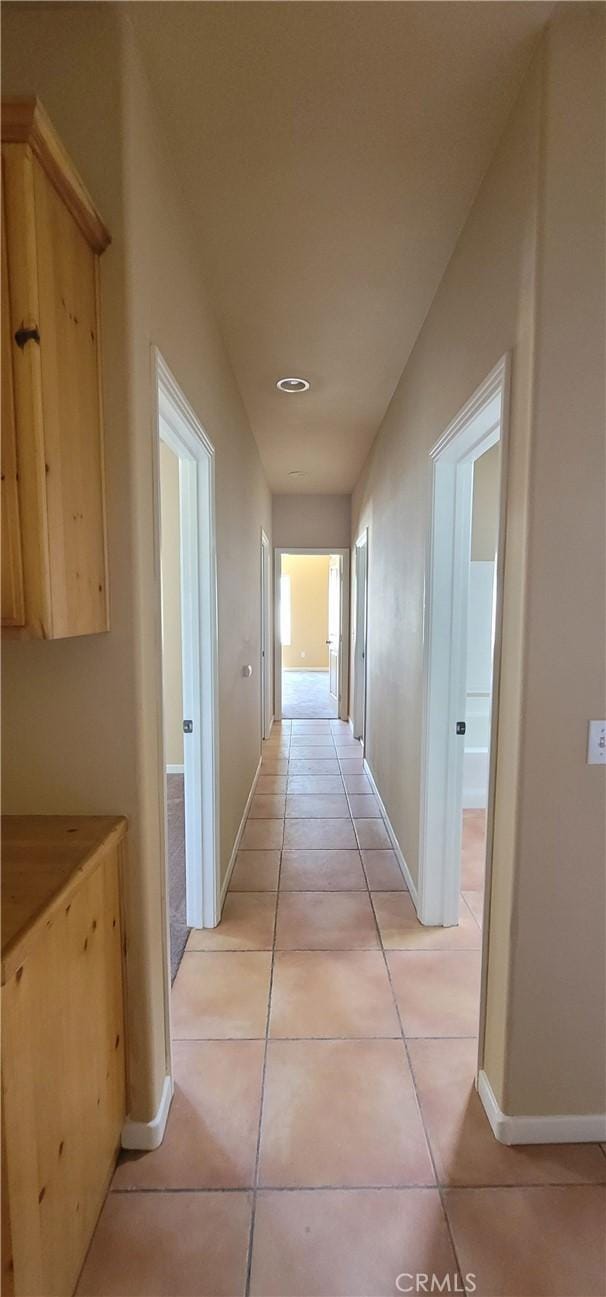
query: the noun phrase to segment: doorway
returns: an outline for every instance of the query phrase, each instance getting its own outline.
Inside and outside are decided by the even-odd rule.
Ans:
[[[276,719],[347,719],[348,618],[349,551],[281,549],[275,551],[274,607],[275,611],[274,712]]]
[[[366,527],[356,542],[354,553],[354,576],[353,651],[354,666],[353,677],[353,696],[352,719],[354,738],[359,739],[364,747],[366,724],[367,656],[368,563],[368,529]]]
[[[487,881],[490,874],[498,698],[501,596],[504,549],[503,520],[505,503],[506,422],[509,364],[505,356],[452,422],[430,453],[432,508],[424,637],[425,655],[424,738],[420,818],[419,917],[423,924],[449,926],[459,924],[462,850],[474,850],[476,883]],[[480,519],[474,516],[474,477],[476,488],[482,477],[490,479],[487,510],[494,514],[480,544]],[[474,559],[488,544],[491,557]]]
[[[218,825],[216,568],[214,505],[214,449],[157,349],[154,353],[157,401],[157,466],[160,531],[162,678],[164,737],[165,848],[172,976],[176,974],[189,928],[214,927],[219,920]]]

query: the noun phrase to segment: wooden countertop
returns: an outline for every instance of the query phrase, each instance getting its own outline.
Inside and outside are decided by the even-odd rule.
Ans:
[[[48,923],[56,910],[94,869],[105,852],[122,839],[126,832],[127,820],[122,816],[3,816],[1,822],[2,854],[2,985],[21,963],[42,925]]]

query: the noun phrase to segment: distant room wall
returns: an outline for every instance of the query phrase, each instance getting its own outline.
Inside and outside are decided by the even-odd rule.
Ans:
[[[330,559],[328,555],[282,555],[282,574],[291,577],[291,644],[282,648],[282,664],[285,669],[313,670],[328,670],[328,648],[326,642],[328,635],[328,573]]]

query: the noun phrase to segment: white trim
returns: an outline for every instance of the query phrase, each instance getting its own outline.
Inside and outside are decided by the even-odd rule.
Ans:
[[[591,1142],[602,1142],[606,1140],[606,1114],[567,1114],[524,1116],[512,1116],[503,1113],[498,1104],[486,1073],[480,1069],[477,1082],[477,1090],[496,1140],[506,1145],[512,1145]]]
[[[308,673],[313,672],[329,674],[329,667],[315,667],[303,666],[292,667],[282,666],[283,673],[288,672]]]
[[[364,758],[364,769],[378,804],[400,868],[405,882],[416,909],[417,907],[417,889],[409,870],[396,835],[381,797],[372,771],[366,758]]]
[[[260,773],[262,765],[262,757],[260,757],[248,796],[239,827],[237,832],[225,877],[221,886],[220,903],[221,911],[222,909],[236,861],[240,843],[244,830]]]
[[[349,621],[350,607],[350,548],[302,548],[285,546],[274,548],[274,718],[278,720],[282,719],[282,649],[280,631],[280,581],[283,555],[319,555],[338,556],[341,561],[340,643],[339,666],[339,686],[340,696],[337,719],[349,720],[349,649],[350,627]],[[302,667],[293,669],[306,670]]]
[[[121,1147],[130,1150],[151,1151],[159,1147],[162,1142],[173,1096],[174,1088],[172,1077],[167,1074],[164,1078],[159,1105],[155,1115],[149,1122],[135,1121],[127,1117],[123,1125],[121,1135]]]
[[[427,551],[426,590],[424,617],[424,668],[419,867],[419,920],[430,926],[458,924],[464,743],[456,733],[456,721],[466,719],[466,655],[468,588],[470,558],[473,463],[494,444],[505,441],[510,357],[502,358],[450,424],[430,452],[431,482],[430,536]],[[499,653],[503,566],[506,458],[503,447],[501,468],[502,482],[497,560],[496,615],[487,842],[487,876],[490,869],[495,754],[498,719]]]
[[[354,720],[353,725],[354,737],[360,740],[364,748],[366,734],[367,712],[368,609],[369,542],[369,530],[366,526],[355,541],[352,588],[352,615],[351,619],[353,697],[351,709]],[[364,572],[363,607],[359,605],[358,555],[364,550]],[[362,631],[361,640],[358,644],[358,631],[360,625]]]
[[[216,926],[220,916],[219,903],[220,855],[219,851],[218,716],[218,653],[214,463],[214,448],[196,414],[185,397],[157,347],[152,348],[156,389],[156,439],[168,445],[178,458],[180,493],[183,699],[184,717],[194,720],[193,734],[184,736],[186,871],[186,900],[188,925],[196,928]],[[158,456],[155,456],[156,501],[160,492]]]
[[[166,764],[166,774],[180,775],[184,775],[184,764],[183,763],[179,764]]]
[[[270,539],[261,527],[260,564],[260,694],[261,718],[261,739],[268,739],[273,721],[272,683],[272,629],[271,606],[272,572]]]

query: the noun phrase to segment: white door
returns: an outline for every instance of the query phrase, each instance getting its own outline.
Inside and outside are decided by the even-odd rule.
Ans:
[[[365,741],[366,689],[367,615],[368,532],[367,528],[356,543],[355,554],[355,572],[356,592],[354,632],[355,636],[354,653],[354,702],[353,715],[354,737]]]
[[[339,556],[331,556],[329,566],[329,588],[328,633],[329,661],[329,691],[338,708],[340,692],[339,664],[340,658],[340,632],[341,594],[341,560]]]

